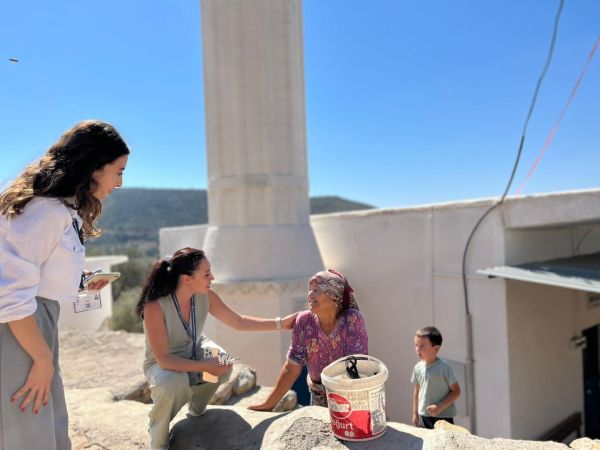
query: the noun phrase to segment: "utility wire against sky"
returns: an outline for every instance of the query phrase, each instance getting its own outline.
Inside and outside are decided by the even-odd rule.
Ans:
[[[467,385],[468,413],[471,419],[471,424],[472,432],[476,434],[476,422],[474,392],[474,366],[473,347],[472,320],[469,306],[468,287],[466,276],[466,262],[471,242],[478,229],[485,219],[492,211],[503,203],[514,179],[515,174],[518,167],[524,145],[528,125],[536,104],[541,85],[544,79],[551,62],[554,51],[558,30],[559,23],[564,4],[564,0],[560,0],[555,18],[551,40],[546,60],[541,73],[538,79],[526,118],[523,127],[517,153],[511,174],[500,200],[483,213],[474,226],[468,238],[464,248],[462,262],[462,276],[467,333]]]
[[[442,3],[382,1],[378,8],[343,8],[343,0],[303,0],[303,35],[306,119],[310,195],[334,195],[372,205],[392,208],[497,196],[506,183],[505,169],[511,167],[524,118],[514,110],[527,112],[530,85],[522,80],[529,75],[534,84],[544,63],[557,2],[476,2]],[[208,184],[202,59],[198,2],[162,3],[122,2],[107,0],[121,11],[117,16],[91,4],[68,0],[30,10],[21,2],[6,2],[2,10],[7,19],[0,31],[0,43],[5,63],[0,65],[0,85],[4,87],[0,121],[2,139],[0,181],[8,181],[69,125],[86,117],[99,117],[119,126],[137,152],[127,176],[126,187],[205,189]],[[598,187],[593,167],[600,163],[600,153],[589,148],[597,142],[600,98],[598,66],[593,63],[551,146],[557,150],[555,158],[544,157],[544,177],[539,169],[525,188],[539,193]],[[571,67],[581,68],[600,24],[600,3],[596,0],[566,1],[552,63],[527,133],[527,144],[536,147],[523,150],[522,162],[530,166],[558,115],[541,104],[562,106],[576,75],[568,74]],[[116,30],[108,35],[86,24],[95,19]],[[513,193],[528,168],[520,165],[509,194]],[[507,164],[488,164],[490,155]],[[321,162],[334,159],[338,171]],[[159,23],[165,33],[153,33]],[[479,177],[476,184],[465,174]]]
[[[557,120],[552,128],[544,145],[533,164],[528,173],[519,186],[516,191],[516,195],[520,195],[530,177],[532,176],[544,155],[552,143],[564,116],[576,94],[579,87],[587,71],[597,49],[600,44],[600,37],[598,37],[589,55],[586,63],[575,84]]]

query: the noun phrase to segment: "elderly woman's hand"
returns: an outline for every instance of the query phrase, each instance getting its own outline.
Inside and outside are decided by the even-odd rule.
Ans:
[[[293,328],[295,324],[297,314],[298,316],[298,311],[294,313],[289,315],[281,319],[282,327],[282,329],[290,330],[293,329]]]
[[[253,405],[248,406],[247,409],[257,411],[272,411],[273,409],[276,405],[272,405],[267,401],[264,402],[259,404]]]

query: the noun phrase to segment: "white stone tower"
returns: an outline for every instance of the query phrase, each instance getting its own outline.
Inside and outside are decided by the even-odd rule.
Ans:
[[[241,313],[266,317],[281,316],[305,307],[307,278],[324,266],[309,221],[309,208],[306,147],[301,0],[201,0],[208,165],[209,224],[203,245],[211,262],[216,279],[214,287],[228,304]],[[208,324],[207,333],[231,353],[256,367],[263,383],[274,382],[289,342],[289,333],[242,333],[234,331],[213,320]]]

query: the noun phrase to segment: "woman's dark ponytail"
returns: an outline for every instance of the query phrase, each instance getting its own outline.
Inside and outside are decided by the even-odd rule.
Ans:
[[[136,312],[139,317],[143,318],[143,312],[145,304],[170,294],[175,291],[181,275],[192,275],[200,263],[205,257],[204,251],[187,247],[177,251],[170,259],[162,259],[155,262],[147,279],[142,290],[139,300],[136,306]]]
[[[159,260],[154,263],[151,268],[151,271],[145,283],[136,307],[136,312],[139,317],[143,318],[144,305],[148,302],[164,296],[174,291],[177,285],[177,278],[173,276],[173,271],[169,269],[171,264],[166,260]]]

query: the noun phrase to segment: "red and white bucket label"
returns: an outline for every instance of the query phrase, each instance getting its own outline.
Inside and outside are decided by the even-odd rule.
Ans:
[[[347,440],[367,440],[377,436],[384,431],[386,427],[385,410],[385,401],[383,388],[366,391],[349,391],[336,393],[331,391],[328,395],[328,404],[331,420],[332,431],[337,437]]]

